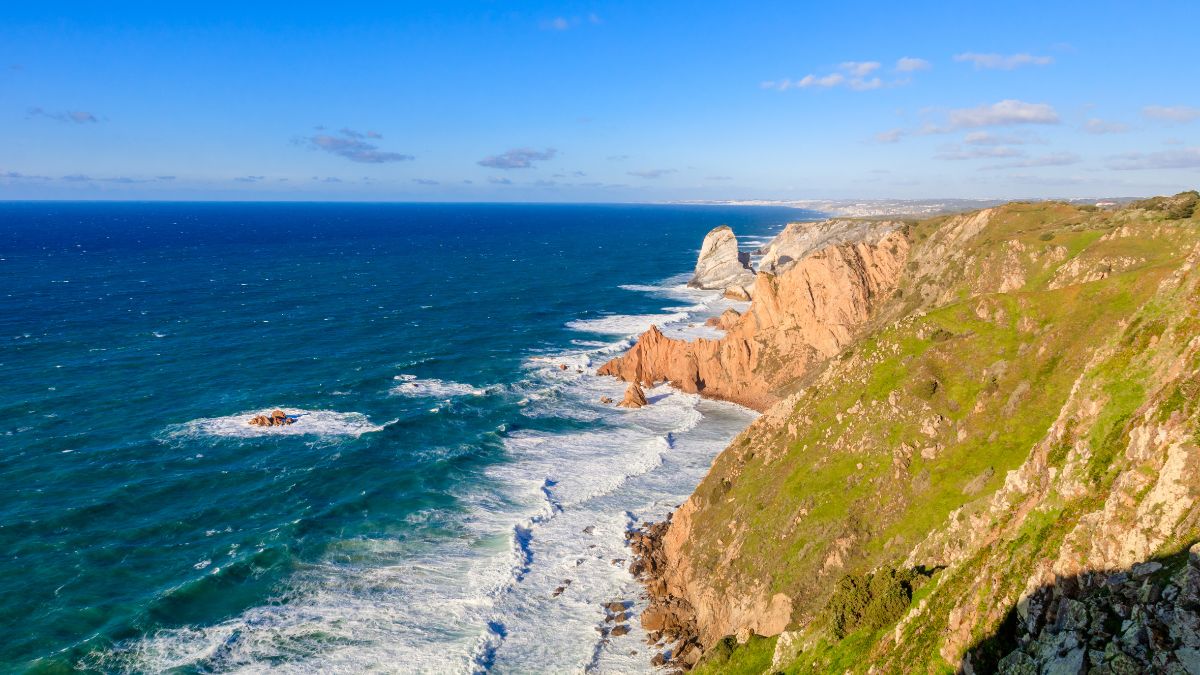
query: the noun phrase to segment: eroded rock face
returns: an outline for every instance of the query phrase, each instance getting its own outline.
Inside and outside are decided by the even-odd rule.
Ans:
[[[841,242],[810,252],[779,269],[779,274],[760,273],[754,280],[752,305],[743,316],[722,316],[722,326],[728,334],[720,339],[701,339],[691,342],[667,338],[655,326],[643,333],[630,351],[599,368],[598,373],[648,385],[665,380],[684,391],[737,402],[762,411],[775,402],[774,387],[801,377],[815,361],[834,355],[850,342],[856,330],[870,318],[875,308],[891,296],[902,273],[909,249],[907,238],[893,223],[855,223],[848,221],[831,221],[822,240]],[[862,238],[849,242],[850,233]]]
[[[741,292],[754,285],[754,272],[750,265],[750,255],[739,251],[736,237],[730,227],[723,225],[712,230],[705,236],[692,279],[687,284],[692,287],[715,290],[735,289]]]
[[[257,415],[248,420],[248,424],[254,426],[262,426],[266,427],[290,425],[296,421],[294,417],[288,416],[283,410],[275,409],[268,415]]]

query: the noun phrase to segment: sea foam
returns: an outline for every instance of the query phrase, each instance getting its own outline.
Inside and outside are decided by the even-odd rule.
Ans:
[[[446,399],[462,396],[481,396],[488,393],[488,388],[483,388],[461,383],[441,380],[436,378],[422,379],[410,374],[401,374],[393,378],[397,383],[388,391],[392,395]]]
[[[357,412],[342,412],[326,410],[307,410],[278,406],[295,419],[294,423],[285,426],[265,427],[249,425],[248,420],[258,415],[269,415],[274,408],[247,411],[229,416],[198,419],[168,427],[165,434],[170,438],[191,438],[205,436],[240,438],[313,435],[326,437],[347,436],[357,437],[363,434],[380,431],[387,425],[374,425],[365,414]]]

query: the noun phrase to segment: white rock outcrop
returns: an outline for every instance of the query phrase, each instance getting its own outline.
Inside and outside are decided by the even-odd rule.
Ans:
[[[755,274],[750,264],[750,255],[739,251],[736,237],[730,227],[723,225],[712,229],[704,238],[693,276],[688,285],[696,288],[731,291],[738,295],[748,295],[754,284]]]

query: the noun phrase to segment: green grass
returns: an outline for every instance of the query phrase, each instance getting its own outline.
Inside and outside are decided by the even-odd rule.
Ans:
[[[1065,204],[1042,204],[1004,206],[964,249],[963,265],[941,270],[942,279],[925,278],[919,265],[911,266],[898,305],[908,310],[920,302],[922,284],[937,284],[958,300],[894,324],[894,315],[828,365],[828,377],[804,390],[787,424],[767,432],[751,432],[721,455],[698,490],[699,500],[686,550],[694,569],[707,570],[713,587],[736,593],[750,584],[788,595],[794,603],[793,624],[809,625],[824,607],[840,575],[865,573],[900,561],[955,511],[976,512],[1045,438],[1076,385],[1096,395],[1100,412],[1084,426],[1068,418],[1064,438],[1045,447],[1049,465],[1062,468],[1078,438],[1091,452],[1086,477],[1099,495],[1121,465],[1130,423],[1154,392],[1141,384],[1152,380],[1154,346],[1179,324],[1200,332],[1195,316],[1180,324],[1180,301],[1150,301],[1200,237],[1194,225],[1166,225],[1121,211],[1081,211]],[[1052,495],[1007,532],[997,523],[1002,542],[967,561],[966,568],[998,565],[986,585],[977,588],[956,577],[917,589],[912,604],[928,602],[927,616],[906,629],[903,645],[880,657],[907,673],[954,670],[937,655],[948,612],[965,597],[985,607],[1022,589],[1034,562],[1058,548],[1069,527],[1094,502],[1064,502]],[[853,630],[843,640],[819,639],[787,673],[862,671],[877,652],[882,631]],[[1138,259],[1136,267],[1089,283],[1046,289],[1061,267],[1077,258],[1084,269],[1114,256]],[[1164,392],[1159,417],[1193,409],[1200,383],[1189,381]],[[1013,263],[1009,241],[1022,242],[1023,288],[1003,294],[979,294],[979,288],[996,288]],[[946,217],[912,225],[914,247],[937,241]],[[1100,240],[1119,225],[1130,228],[1133,236]],[[932,438],[921,432],[923,424],[942,418]],[[747,664],[755,650],[738,648]],[[981,637],[992,617],[976,627]]]
[[[768,670],[772,662],[777,638],[752,635],[746,644],[738,645],[733,637],[728,637],[709,649],[691,672],[697,675],[761,675]]]

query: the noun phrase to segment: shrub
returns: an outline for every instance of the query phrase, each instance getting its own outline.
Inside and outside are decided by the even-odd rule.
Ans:
[[[1049,241],[1055,238],[1055,234],[1051,232],[1045,232],[1038,236],[1041,241]]]
[[[873,632],[898,620],[907,608],[912,598],[912,584],[916,576],[916,572],[886,567],[876,572],[865,575],[846,574],[839,580],[833,594],[822,613],[832,635],[840,640],[861,627]]]

